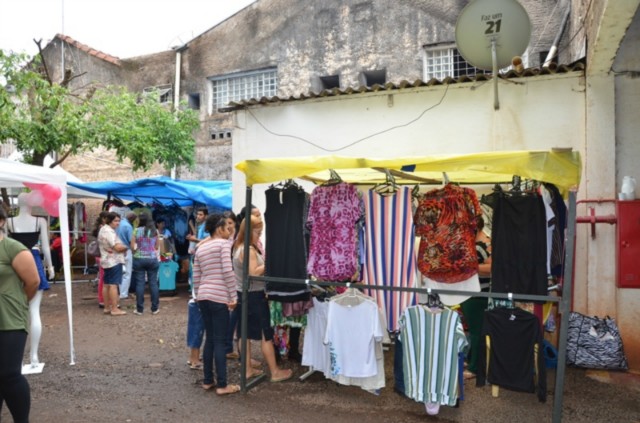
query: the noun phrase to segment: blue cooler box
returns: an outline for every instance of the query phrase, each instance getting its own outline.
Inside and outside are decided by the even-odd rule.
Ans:
[[[179,266],[174,260],[168,260],[170,261],[161,262],[159,265],[158,275],[159,281],[159,287],[160,291],[176,291],[176,276]]]

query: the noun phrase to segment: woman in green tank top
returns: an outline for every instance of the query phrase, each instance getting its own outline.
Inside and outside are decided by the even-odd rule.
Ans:
[[[5,401],[15,423],[28,422],[30,406],[30,390],[27,380],[21,373],[21,367],[27,336],[29,307],[28,302],[36,294],[40,281],[39,275],[31,252],[19,242],[5,236],[5,228],[7,217],[5,210],[0,205],[0,409]]]

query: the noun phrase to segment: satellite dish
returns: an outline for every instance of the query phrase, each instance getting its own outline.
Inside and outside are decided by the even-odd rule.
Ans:
[[[515,0],[474,0],[462,10],[456,24],[455,37],[458,50],[464,59],[473,66],[486,70],[492,70],[494,83],[494,109],[499,110],[498,91],[498,70],[511,64],[513,58],[524,53],[529,43],[531,32],[531,24],[525,9]]]
[[[510,65],[514,57],[523,54],[528,46],[531,34],[531,24],[526,11],[521,4],[514,0],[472,0],[462,11],[456,23],[455,38],[458,50],[464,59],[473,66],[486,70],[493,70],[495,65],[499,69]],[[492,57],[492,44],[495,44],[496,56],[496,64]]]

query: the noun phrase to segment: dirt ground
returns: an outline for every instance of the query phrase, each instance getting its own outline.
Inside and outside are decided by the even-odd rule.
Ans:
[[[534,395],[501,390],[499,398],[492,398],[490,387],[476,388],[474,379],[466,382],[463,400],[458,408],[442,407],[439,416],[426,416],[424,405],[402,397],[393,390],[392,364],[393,348],[386,355],[387,386],[378,397],[355,387],[339,385],[316,373],[302,382],[297,378],[308,369],[288,361],[283,362],[297,374],[294,379],[281,383],[264,382],[248,392],[222,397],[201,389],[202,373],[188,368],[185,341],[188,292],[185,286],[179,286],[178,296],[162,296],[160,313],[153,317],[150,312],[140,317],[133,314],[134,300],[124,300],[121,305],[129,314],[121,317],[104,316],[95,299],[96,288],[90,283],[73,283],[73,314],[76,363],[70,366],[68,326],[64,284],[58,283],[45,293],[41,309],[43,332],[39,358],[46,363],[43,374],[28,375],[32,395],[31,422],[44,422],[199,422],[365,422],[551,422],[555,374],[549,371],[549,395],[546,403],[539,403]],[[567,372],[564,394],[563,422],[640,422],[640,377],[627,374],[596,373],[570,368]],[[238,361],[229,361],[230,383],[239,383]],[[3,422],[12,421],[5,406],[1,415]]]

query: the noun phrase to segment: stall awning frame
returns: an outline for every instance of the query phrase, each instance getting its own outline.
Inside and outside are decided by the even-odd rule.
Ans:
[[[398,184],[416,184],[421,180],[437,182],[442,180],[442,173],[446,172],[450,180],[462,184],[485,183],[489,184],[509,182],[515,174],[522,178],[553,183],[565,196],[569,190],[578,187],[582,171],[580,154],[573,151],[554,150],[550,151],[505,151],[456,155],[443,155],[416,157],[386,158],[362,158],[339,156],[316,156],[269,159],[251,159],[238,163],[235,167],[246,175],[246,185],[275,182],[295,178],[302,178],[318,181],[329,180],[329,169],[336,170],[344,182],[373,184],[385,182],[385,174],[376,169],[388,169],[396,171],[395,178]],[[411,177],[403,177],[402,173]]]

